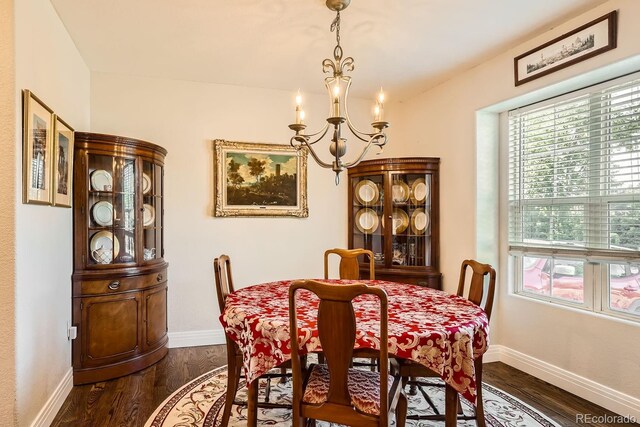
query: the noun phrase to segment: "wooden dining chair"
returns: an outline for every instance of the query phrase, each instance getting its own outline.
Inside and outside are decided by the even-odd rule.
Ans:
[[[307,426],[307,420],[320,420],[357,427],[370,427],[390,426],[389,414],[395,412],[396,426],[404,427],[406,418],[407,402],[400,379],[389,376],[387,295],[383,289],[359,284],[337,286],[311,280],[294,282],[289,289],[289,309],[292,356],[293,386],[293,427]],[[356,369],[351,367],[357,325],[352,300],[361,295],[373,295],[379,299],[380,313],[380,373]],[[320,342],[328,364],[312,364],[303,376],[302,353],[299,344],[296,302],[296,293],[302,290],[313,292],[320,300],[317,317],[317,325]]]
[[[248,402],[238,401],[235,398],[239,387],[239,383],[241,376],[241,369],[243,365],[243,359],[241,351],[237,344],[225,333],[227,352],[227,360],[228,368],[226,400],[222,418],[221,426],[225,427],[228,425],[233,404],[245,406]],[[214,259],[214,274],[220,312],[223,314],[227,297],[230,293],[234,292],[234,288],[232,275],[230,258],[226,255],[222,255]],[[267,387],[265,390],[265,400],[258,403],[258,407],[277,408],[291,408],[291,405],[275,403],[269,402],[269,395],[271,378],[276,377],[283,378],[287,376],[286,369],[290,367],[290,362],[285,363],[287,364],[282,365],[280,373],[268,373],[259,378],[266,378],[267,382]]]
[[[356,280],[360,279],[360,267],[358,257],[362,255],[368,256],[369,266],[369,277],[366,279],[375,280],[375,270],[374,255],[372,251],[360,248],[352,249],[347,249],[333,248],[325,251],[324,258],[324,278],[328,280],[329,260],[330,255],[337,255],[340,257],[339,272],[339,278],[346,280]],[[377,369],[377,353],[363,349],[357,353],[357,359],[353,364],[357,366],[368,366],[372,369]],[[320,363],[324,363],[323,354],[319,352],[318,359]],[[369,362],[361,361],[364,359],[369,359]]]
[[[343,249],[336,248],[325,251],[324,258],[324,278],[328,280],[329,260],[329,256],[333,254],[340,256],[339,273],[339,279],[356,280],[360,279],[360,266],[357,258],[361,255],[367,255],[369,262],[369,277],[365,279],[375,280],[375,274],[374,255],[372,251],[360,248],[356,249]]]
[[[496,273],[490,264],[483,264],[473,260],[463,260],[461,267],[457,295],[465,298],[466,270],[471,269],[472,273],[466,298],[483,309],[490,320],[495,290]],[[409,415],[408,419],[435,420],[444,420],[445,415],[440,414],[425,390],[425,386],[440,386],[444,384],[427,382],[418,378],[439,377],[436,373],[419,363],[398,359],[397,369],[394,373],[402,378],[404,386],[408,383],[417,387],[423,395],[434,412],[434,415]],[[478,427],[486,426],[485,420],[482,396],[482,356],[474,360],[477,390],[477,404],[474,415],[468,416],[463,414],[458,397],[457,409],[458,415],[458,420],[468,420],[475,419]]]

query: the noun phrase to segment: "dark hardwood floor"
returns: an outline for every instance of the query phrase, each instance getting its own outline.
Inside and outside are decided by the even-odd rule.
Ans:
[[[170,349],[167,357],[153,366],[132,375],[109,381],[83,386],[75,386],[56,416],[52,426],[94,427],[103,426],[141,427],[157,406],[174,391],[187,382],[216,367],[226,364],[225,345],[212,346]],[[502,363],[488,363],[484,369],[484,379],[487,383],[495,386],[516,397],[547,415],[563,427],[592,426],[639,426],[636,424],[576,423],[576,414],[589,414],[593,416],[616,415],[600,407]]]

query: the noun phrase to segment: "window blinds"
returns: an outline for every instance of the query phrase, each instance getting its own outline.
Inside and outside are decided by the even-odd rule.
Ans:
[[[511,253],[555,254],[598,259],[627,259],[640,257],[640,76],[618,80],[553,100],[509,112],[509,240]]]

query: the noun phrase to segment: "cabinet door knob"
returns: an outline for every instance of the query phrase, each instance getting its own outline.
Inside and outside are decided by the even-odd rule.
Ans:
[[[112,281],[108,286],[109,289],[111,290],[115,290],[119,289],[120,285],[120,282],[118,281]]]
[[[162,274],[158,274],[157,278],[157,282],[161,282],[163,280],[163,276]]]

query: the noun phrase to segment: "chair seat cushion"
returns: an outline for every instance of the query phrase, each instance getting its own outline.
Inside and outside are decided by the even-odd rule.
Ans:
[[[348,372],[348,387],[351,399],[351,403],[358,411],[372,415],[380,415],[380,373],[351,368]],[[327,401],[329,391],[330,379],[329,371],[327,365],[313,365],[304,393],[302,402],[312,404],[321,404]],[[389,391],[393,385],[394,380],[393,376],[389,375],[388,384]]]

